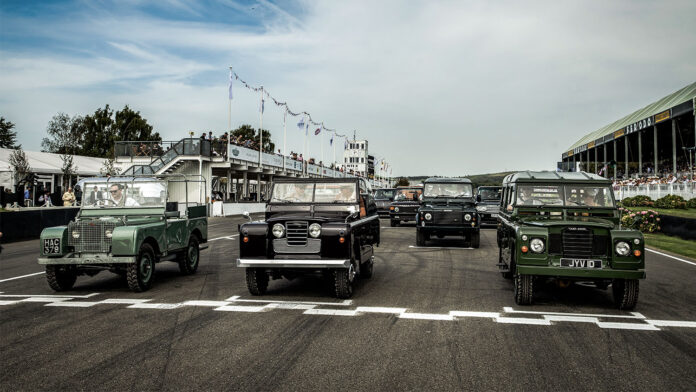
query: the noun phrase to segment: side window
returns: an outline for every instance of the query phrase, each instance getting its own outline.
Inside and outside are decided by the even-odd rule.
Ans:
[[[365,180],[364,179],[360,179],[359,184],[360,190],[360,194],[364,194],[367,193],[367,189],[366,187]]]

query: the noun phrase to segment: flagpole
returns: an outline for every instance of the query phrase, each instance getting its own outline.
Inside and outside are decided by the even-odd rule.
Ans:
[[[324,135],[323,128],[323,122],[322,125],[320,129],[320,141],[321,161],[320,159],[321,164],[324,165],[323,158],[324,160],[323,137],[323,133]],[[323,177],[323,167],[322,165],[322,175]]]
[[[228,96],[229,107],[228,110],[228,132],[231,132],[231,102],[232,98]],[[233,71],[232,67],[229,67],[230,71],[230,87],[229,87],[231,90],[232,77]]]
[[[288,111],[288,109],[286,105],[285,110],[283,124],[284,128],[283,145],[283,171],[285,171],[286,170],[285,161],[287,155],[286,146],[286,119]]]
[[[262,168],[263,138],[263,113],[264,109],[263,100],[263,86],[261,86],[260,89],[261,97],[260,118],[260,134],[259,155],[259,166],[261,170]],[[258,184],[259,194],[260,196],[260,184]]]
[[[335,176],[337,167],[336,160],[336,155],[335,142],[336,132],[334,132],[334,136],[332,137],[333,157],[333,163],[334,169],[333,167],[334,173],[334,178]]]
[[[305,133],[303,149],[303,157],[304,155],[303,162],[303,174],[306,174],[306,169],[308,160],[307,153],[307,136],[308,132],[309,118],[308,121],[305,125]]]

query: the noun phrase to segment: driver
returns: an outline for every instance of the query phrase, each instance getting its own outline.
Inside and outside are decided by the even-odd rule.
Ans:
[[[354,187],[350,186],[342,186],[339,193],[336,196],[336,201],[339,201],[354,202],[356,197],[355,196],[355,191]]]
[[[293,198],[297,200],[298,201],[307,201],[307,196],[305,191],[306,187],[302,185],[295,185],[294,188],[294,192]]]
[[[590,192],[586,190],[583,195],[582,202],[583,205],[588,206],[596,206],[596,203],[594,197],[591,192]]]
[[[110,197],[110,201],[117,206],[122,207],[120,206],[131,207],[137,207],[140,205],[135,200],[129,197],[124,197],[123,192],[125,186],[122,184],[111,184],[109,189]]]

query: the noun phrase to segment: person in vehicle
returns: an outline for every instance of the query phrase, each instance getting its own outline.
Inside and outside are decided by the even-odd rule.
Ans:
[[[140,204],[133,199],[129,197],[124,197],[123,191],[126,187],[122,184],[112,184],[109,189],[110,197],[111,202],[115,205],[121,207],[121,206],[130,207],[138,207]]]
[[[355,200],[355,192],[353,188],[348,186],[344,186],[340,188],[340,192],[336,195],[336,201],[349,202],[351,202]]]

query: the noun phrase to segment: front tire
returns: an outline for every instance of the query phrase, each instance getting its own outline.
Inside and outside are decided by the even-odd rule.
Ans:
[[[255,268],[246,268],[246,279],[247,287],[250,293],[255,296],[260,296],[265,294],[267,290],[269,279],[268,275],[263,269]]]
[[[55,291],[65,291],[69,290],[73,287],[77,277],[77,273],[73,266],[46,265],[46,276],[49,286]]]
[[[400,222],[400,221],[395,220],[391,220],[390,222],[390,226],[392,227],[396,227],[399,226]]]
[[[623,310],[630,310],[634,309],[638,301],[639,287],[639,281],[636,279],[615,279],[612,286],[614,301],[618,309]]]
[[[129,288],[135,292],[142,292],[151,288],[154,279],[155,267],[155,257],[153,248],[148,244],[142,244],[135,263],[128,265],[126,274]]]
[[[479,248],[480,246],[480,232],[476,232],[471,235],[471,247],[474,248]]]
[[[199,244],[198,240],[195,236],[191,236],[186,250],[184,254],[179,257],[178,263],[181,274],[187,275],[194,274],[197,270],[199,263],[200,255]]]
[[[501,271],[501,274],[503,278],[509,280],[513,278],[512,265],[508,265],[508,271]],[[502,252],[502,248],[499,248],[499,256],[498,263],[501,264],[503,263]],[[498,268],[502,270],[502,266],[498,266],[500,267]]]
[[[521,305],[531,305],[533,301],[533,289],[534,277],[531,275],[524,275],[516,274],[514,280],[514,295],[516,304]]]
[[[425,233],[423,233],[423,231],[419,229],[417,229],[416,232],[416,238],[417,246],[425,246],[426,241],[425,238]]]
[[[335,296],[340,299],[347,299],[353,296],[353,286],[356,274],[355,269],[352,263],[348,269],[335,269],[333,272],[334,282]]]
[[[373,274],[374,264],[374,258],[372,257],[371,256],[367,262],[361,264],[360,271],[360,276],[365,279],[369,279],[372,278]]]

